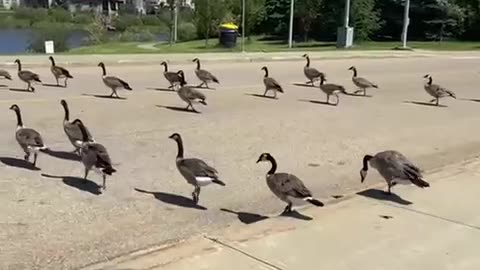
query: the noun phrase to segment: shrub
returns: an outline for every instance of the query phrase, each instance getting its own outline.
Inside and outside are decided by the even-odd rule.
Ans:
[[[32,52],[36,52],[43,53],[45,52],[45,47],[44,42],[50,40],[54,41],[54,46],[55,52],[63,52],[69,49],[67,44],[68,38],[68,31],[62,28],[58,27],[59,28],[53,28],[37,30],[36,31],[33,38],[29,41],[29,45],[28,50]]]
[[[145,15],[147,16],[142,16],[141,19],[144,25],[148,25],[153,26],[157,25],[162,24],[162,22],[159,17],[158,17],[154,15]]]
[[[143,25],[142,21],[140,17],[135,15],[128,15],[127,14],[116,17],[113,23],[117,31],[123,32],[124,31],[129,27]]]
[[[94,19],[94,15],[91,13],[80,13],[78,12],[73,14],[72,22],[76,24],[84,24],[84,25],[88,24]]]
[[[57,8],[50,9],[48,10],[48,14],[50,21],[63,23],[71,21],[72,17],[69,11],[66,10],[62,8],[57,7]]]
[[[197,38],[197,33],[196,26],[192,23],[182,23],[178,25],[178,28],[177,33],[179,41],[186,41],[193,40]]]
[[[127,30],[115,36],[114,41],[127,42],[140,42],[151,41],[155,40],[155,35],[149,30],[145,28],[144,28],[136,26],[128,28],[127,29]]]

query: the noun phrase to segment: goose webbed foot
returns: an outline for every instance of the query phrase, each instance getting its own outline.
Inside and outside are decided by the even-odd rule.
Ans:
[[[24,156],[24,160],[27,161],[29,160],[29,154],[27,154]]]
[[[433,99],[429,101],[431,103],[436,102],[436,99]]]
[[[283,214],[287,214],[292,212],[292,203],[289,203],[285,208],[283,212],[281,213]]]

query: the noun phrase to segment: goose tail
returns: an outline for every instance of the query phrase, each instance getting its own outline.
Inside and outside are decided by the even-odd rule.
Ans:
[[[456,97],[455,93],[451,92],[453,91],[446,90],[446,93],[453,98],[456,99]]]
[[[374,88],[377,88],[378,90],[378,85],[376,84],[372,84],[373,89]]]
[[[412,179],[411,182],[417,186],[421,188],[430,187],[429,183],[420,178],[415,178],[417,179]]]
[[[117,171],[111,166],[108,167],[103,169],[102,172],[108,175],[111,175]]]
[[[204,105],[207,106],[207,104],[205,100],[200,100],[199,102]]]
[[[307,198],[302,199],[318,207],[322,207],[324,206],[324,202],[323,204],[322,202],[311,197],[307,197]]]
[[[214,179],[212,182],[219,185],[224,186],[226,186],[226,184],[222,181],[218,179]]]
[[[218,79],[215,77],[212,78],[213,82],[220,84],[218,83],[220,83]]]

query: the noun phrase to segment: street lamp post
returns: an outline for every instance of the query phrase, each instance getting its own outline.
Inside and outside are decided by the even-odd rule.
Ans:
[[[177,35],[178,19],[178,1],[173,2],[175,3],[174,16],[174,41],[176,44],[177,40]]]
[[[245,18],[246,0],[242,0],[242,45],[242,52],[245,52]]]
[[[405,50],[407,47],[407,40],[408,32],[409,20],[409,16],[410,0],[405,0],[404,15],[403,24],[402,37],[401,35],[402,42],[402,46]]]
[[[293,28],[294,10],[294,0],[291,0],[290,13],[289,33],[289,48],[292,48],[293,40]]]

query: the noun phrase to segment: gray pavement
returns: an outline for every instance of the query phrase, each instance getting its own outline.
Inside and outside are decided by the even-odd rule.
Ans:
[[[174,246],[162,247],[118,258],[111,261],[85,268],[84,270],[111,269],[121,269],[138,270],[144,269],[161,270],[183,270],[266,269],[283,270],[296,269],[367,270],[402,269],[422,270],[426,269],[451,270],[474,270],[480,268],[480,258],[477,253],[480,246],[480,215],[477,210],[478,199],[480,159],[470,162],[450,166],[425,176],[432,185],[429,189],[421,190],[413,186],[396,187],[393,195],[386,195],[383,190],[384,186],[375,187],[354,195],[345,200],[320,209],[311,208],[301,211],[304,216],[313,219],[309,221],[274,216],[255,224],[245,227],[236,226],[223,232],[212,232],[202,237],[193,238]]]
[[[294,173],[305,181],[319,199],[328,200],[333,195],[344,195],[366,188],[359,181],[358,174],[364,154],[392,148],[403,152],[427,170],[474,157],[480,152],[480,141],[476,124],[480,119],[479,94],[476,88],[479,78],[476,56],[442,55],[422,58],[352,59],[313,61],[313,65],[326,72],[329,82],[344,84],[349,92],[354,91],[348,66],[356,65],[360,74],[379,84],[381,89],[368,91],[372,97],[342,96],[338,108],[316,102],[325,100],[325,96],[316,88],[294,85],[304,83],[303,62],[290,61],[243,63],[214,62],[203,65],[219,77],[222,85],[215,85],[216,90],[202,90],[207,96],[208,107],[197,106],[201,114],[186,113],[173,108],[186,106],[175,93],[162,90],[167,86],[160,65],[141,65],[107,66],[107,71],[128,81],[135,91],[119,93],[127,100],[111,100],[97,95],[111,94],[102,84],[100,68],[94,67],[71,67],[74,78],[67,89],[38,85],[35,93],[15,91],[25,86],[16,77],[13,82],[0,80],[6,87],[0,87],[0,108],[4,108],[0,121],[2,150],[0,156],[0,262],[0,269],[71,269],[114,258],[120,255],[220,230],[232,225],[242,225],[236,215],[219,209],[270,216],[282,210],[284,205],[272,196],[265,184],[264,175],[268,168],[255,162],[261,152],[269,151],[277,158],[280,170]],[[99,195],[96,183],[101,183],[100,176],[92,174],[87,185],[80,183],[84,167],[67,152],[73,150],[62,130],[63,112],[59,102],[63,97],[70,103],[72,118],[81,117],[97,140],[107,146],[119,172],[109,180],[109,190]],[[175,169],[176,144],[167,137],[174,132],[180,132],[184,138],[187,156],[200,157],[215,165],[227,187],[210,186],[202,190],[200,204],[208,210],[195,209],[188,202],[192,190]],[[22,108],[25,124],[41,132],[54,154],[40,156],[38,163],[41,171],[31,170],[20,161],[22,154],[14,139],[15,115],[7,108],[14,102]],[[431,107],[421,103],[431,99],[422,88],[425,73],[433,74],[434,81],[454,90],[459,98],[441,100],[447,107]],[[263,93],[261,66],[270,66],[270,74],[283,84],[286,92],[277,101],[251,95]],[[171,70],[184,69],[190,84],[198,84],[193,72],[194,64],[171,64]],[[25,68],[38,72],[46,85],[54,80],[48,68],[25,64]],[[366,185],[378,183],[380,177],[372,175]]]

